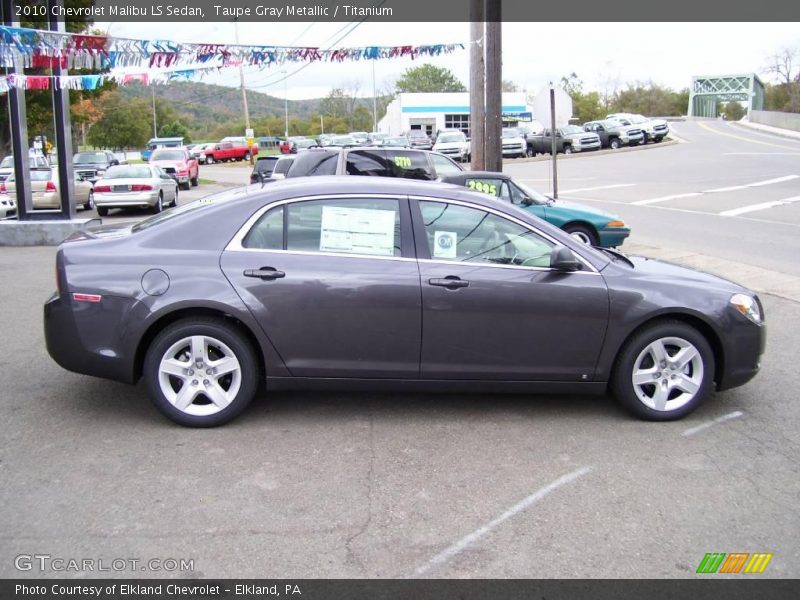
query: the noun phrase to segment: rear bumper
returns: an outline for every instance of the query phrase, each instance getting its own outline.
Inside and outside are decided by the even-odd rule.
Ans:
[[[120,193],[116,194],[110,193],[95,193],[94,198],[95,206],[112,208],[117,207],[151,207],[155,205],[158,197],[158,192],[148,192],[146,193]]]

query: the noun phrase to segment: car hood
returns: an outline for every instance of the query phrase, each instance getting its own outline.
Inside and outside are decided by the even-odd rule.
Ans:
[[[515,143],[524,144],[527,140],[523,137],[518,136],[514,137],[505,137],[501,138],[502,143]]]
[[[462,148],[469,143],[465,141],[460,141],[458,142],[443,142],[434,144],[434,148],[439,148],[443,149],[452,148]]]
[[[164,167],[185,167],[186,163],[182,161],[166,160],[154,160],[156,161],[151,160],[150,164],[163,168]]]
[[[753,295],[751,291],[741,285],[713,274],[702,271],[689,267],[665,261],[634,255],[624,255],[633,263],[635,272],[640,276],[659,281],[668,281],[676,284],[680,282],[696,287],[713,288],[719,291],[728,291],[732,293],[742,292]]]

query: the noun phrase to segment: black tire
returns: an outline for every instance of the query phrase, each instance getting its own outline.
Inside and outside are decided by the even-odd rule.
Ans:
[[[640,144],[642,145],[646,145],[649,139],[647,133],[643,132],[642,140],[641,140]]]
[[[172,207],[177,207],[178,197],[179,195],[178,188],[176,188],[174,198],[171,204]]]
[[[563,151],[564,154],[567,155],[574,153],[571,145],[565,145]]]
[[[696,409],[712,393],[715,364],[714,354],[707,339],[695,328],[681,321],[666,320],[651,324],[635,334],[623,347],[617,357],[611,379],[610,389],[619,402],[630,412],[641,419],[653,421],[667,421],[679,419]],[[631,381],[636,360],[651,343],[663,338],[677,338],[687,342],[694,346],[702,363],[702,379],[693,397],[683,405],[672,410],[656,410],[645,404],[637,394],[637,390]],[[658,384],[652,383],[653,388]]]
[[[190,182],[192,187],[195,187],[199,185],[199,170],[198,173],[194,178],[191,178]]]
[[[157,200],[153,207],[151,209],[154,214],[157,214],[162,212],[163,208],[163,196],[162,192],[159,192],[159,195]]]
[[[209,165],[214,164],[215,160],[214,157],[209,155],[210,156],[206,156],[205,163]]]
[[[98,216],[103,217],[107,216],[109,211],[110,210],[106,207],[98,207],[96,208],[98,215]]]
[[[244,160],[249,161],[251,158],[251,154],[250,152],[246,152],[244,155]]]
[[[528,146],[526,152],[527,157],[535,157],[536,155],[536,153],[532,146]]]
[[[619,138],[612,138],[609,142],[609,146],[610,148],[615,150],[621,147],[621,144]]]
[[[564,225],[563,230],[580,241],[588,245],[595,246],[599,245],[599,240],[597,232],[590,226],[576,223]]]
[[[94,202],[93,191],[90,191],[89,194],[87,201],[83,206],[84,210],[92,210],[94,207]]]
[[[192,182],[188,181],[184,183],[182,183],[178,186],[183,190],[186,191],[191,189],[191,183]]]
[[[218,319],[203,317],[181,319],[168,326],[157,335],[147,350],[144,363],[143,376],[149,396],[159,410],[170,419],[181,425],[192,427],[212,427],[221,425],[230,421],[240,414],[251,402],[258,388],[260,372],[256,353],[247,339],[237,328]],[[171,347],[185,338],[199,335],[216,340],[228,347],[238,362],[240,375],[239,388],[235,396],[226,407],[212,414],[206,415],[190,414],[176,407],[165,395],[160,383],[159,370],[162,359]],[[187,407],[198,406],[198,402],[212,404],[208,397],[200,396]],[[171,385],[179,385],[179,380],[170,379]],[[191,385],[187,379],[183,385]]]

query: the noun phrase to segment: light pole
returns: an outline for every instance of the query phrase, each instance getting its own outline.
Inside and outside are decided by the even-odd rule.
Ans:
[[[377,102],[376,91],[375,68],[375,61],[373,58],[372,63],[372,73],[373,95],[373,132],[377,132]]]
[[[285,138],[288,138],[288,106],[287,83],[287,72],[288,71],[284,70],[280,72],[284,75],[284,87],[285,121]]]

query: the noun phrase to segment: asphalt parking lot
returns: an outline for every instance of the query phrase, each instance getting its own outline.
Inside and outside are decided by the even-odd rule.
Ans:
[[[274,393],[259,397],[238,421],[214,430],[190,430],[171,424],[148,402],[143,389],[68,373],[52,362],[45,351],[41,326],[42,304],[54,288],[52,248],[0,248],[0,327],[6,350],[0,362],[0,405],[7,417],[0,443],[0,577],[80,576],[297,577],[690,578],[707,552],[767,552],[775,554],[762,577],[796,577],[800,570],[800,513],[800,442],[796,358],[800,353],[800,303],[763,293],[769,334],[762,374],[746,386],[716,395],[683,421],[659,424],[634,421],[609,398],[471,395]],[[666,249],[671,227],[679,250],[735,263],[744,243],[753,245],[749,266],[781,272],[790,259],[759,245],[767,231],[776,236],[800,223],[800,219],[759,216],[756,224],[739,217],[704,216],[708,235],[697,236],[696,212],[659,209],[646,204],[623,206],[645,198],[632,188],[599,188],[645,167],[623,160],[607,168],[600,157],[564,161],[565,180],[592,177],[573,195],[637,220],[630,243]],[[104,574],[16,570],[15,556],[38,553],[65,558],[193,559],[192,570],[152,573],[129,569]],[[508,168],[536,180],[547,164],[521,162]],[[625,156],[651,156],[700,145],[703,141]],[[182,202],[218,187],[208,185],[182,195]],[[782,176],[771,172],[754,174],[753,182]],[[145,216],[128,213],[107,220]]]

